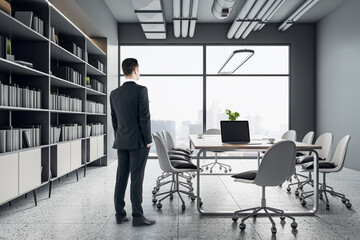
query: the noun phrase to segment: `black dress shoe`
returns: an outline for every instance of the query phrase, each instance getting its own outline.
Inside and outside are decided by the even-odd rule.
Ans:
[[[134,217],[133,220],[133,226],[136,227],[144,226],[148,226],[152,225],[156,223],[156,221],[147,219],[143,216],[144,217],[137,217],[139,218]]]
[[[128,222],[131,220],[125,215],[121,215],[115,214],[117,224],[122,224],[124,222]]]

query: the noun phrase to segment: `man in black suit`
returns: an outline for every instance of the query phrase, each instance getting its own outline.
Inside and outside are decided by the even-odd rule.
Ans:
[[[131,184],[130,195],[132,206],[133,226],[146,226],[154,224],[156,222],[147,219],[143,216],[142,201],[142,196],[144,173],[151,143],[150,115],[149,108],[148,92],[146,87],[136,84],[135,81],[139,80],[139,68],[137,60],[133,58],[127,58],[122,63],[122,67],[125,77],[125,81],[121,87],[119,87],[111,92],[110,99],[112,122],[115,133],[115,141],[113,146],[118,152],[118,165],[115,190],[114,198],[116,214],[115,214],[118,225],[129,220],[124,209],[125,203],[124,199],[129,175],[131,171]]]

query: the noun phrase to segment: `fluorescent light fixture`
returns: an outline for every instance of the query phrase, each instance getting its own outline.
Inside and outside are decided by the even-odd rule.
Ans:
[[[198,8],[199,0],[193,0],[192,6],[192,10],[191,17],[193,18],[197,18]],[[195,30],[196,20],[191,20],[190,23],[189,33],[189,37],[192,38],[194,35]]]
[[[233,52],[225,62],[218,72],[220,74],[229,74],[233,73],[239,68],[250,58],[254,55],[254,50],[246,49],[240,49],[242,50],[237,50],[233,51]]]
[[[242,23],[238,21],[235,20],[238,19],[245,19],[248,11],[251,9],[255,2],[255,0],[246,0],[246,1],[242,7],[236,18],[230,28],[227,34],[227,38],[229,39],[233,38],[234,35],[239,28]]]
[[[180,0],[173,0],[173,17],[177,19],[180,18],[180,9],[181,7]],[[180,32],[181,32],[180,28],[181,28],[180,20],[173,20],[174,36],[177,38],[181,37],[180,36]]]
[[[190,0],[183,0],[182,3],[182,17],[187,19],[189,18],[190,8]],[[189,20],[182,20],[181,24],[182,32],[182,37],[185,38],[186,38],[188,34],[189,24]]]
[[[264,16],[263,19],[263,21],[268,22],[272,17],[279,9],[285,2],[285,0],[276,0],[276,2],[275,2]],[[264,24],[260,24],[256,26],[254,30],[260,30],[266,25]]]
[[[263,6],[265,2],[265,0],[257,0],[256,2],[249,12],[246,17],[246,19],[252,19],[256,16],[259,11]],[[249,26],[250,22],[243,22],[237,31],[234,36],[236,39],[240,38],[240,37],[247,27]]]
[[[153,32],[149,33],[145,32],[145,35],[147,39],[166,39],[166,33],[151,33]]]
[[[279,26],[278,30],[280,31],[280,30],[284,31],[286,30],[293,25],[294,21],[295,22],[302,16],[313,6],[319,1],[317,0],[308,0],[303,4],[292,14]]]
[[[141,23],[141,25],[143,29],[144,32],[165,32],[165,27],[164,23],[159,23],[147,24]]]
[[[161,10],[161,4],[160,0],[132,0],[132,3],[134,7],[134,9],[139,10]]]

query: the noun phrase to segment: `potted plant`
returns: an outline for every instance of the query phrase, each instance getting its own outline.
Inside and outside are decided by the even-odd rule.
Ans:
[[[6,38],[6,59],[9,60],[13,61],[15,60],[14,55],[10,55],[12,54],[11,41],[9,38]]]
[[[226,114],[227,114],[230,121],[236,121],[236,119],[241,115],[237,112],[232,112],[228,109],[226,109]]]

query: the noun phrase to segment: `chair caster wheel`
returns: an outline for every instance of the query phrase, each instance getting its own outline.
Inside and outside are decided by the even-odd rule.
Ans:
[[[152,193],[154,195],[158,192],[155,190],[153,190]]]
[[[306,201],[304,200],[302,200],[301,203],[302,206],[305,206],[306,205]]]
[[[195,196],[191,196],[191,201],[193,201],[197,198]]]
[[[238,217],[236,216],[232,216],[232,219],[235,223],[238,219]]]
[[[272,234],[276,234],[277,232],[277,231],[276,227],[272,227],[271,230]]]
[[[193,191],[195,189],[191,187],[191,188],[188,189],[191,191]]]
[[[159,191],[160,187],[155,187],[155,190],[158,191]]]
[[[203,203],[201,200],[200,204],[200,208],[203,204]]]
[[[349,209],[352,207],[352,204],[349,202],[344,205]]]
[[[219,169],[220,170],[223,168],[220,166]]]
[[[326,204],[326,210],[329,210],[330,209],[329,204]]]
[[[282,184],[280,184],[279,187],[282,187]]]
[[[296,229],[297,228],[297,224],[298,223],[295,222],[291,223],[291,225],[292,229]]]
[[[245,230],[246,226],[246,224],[242,223],[241,224],[240,222],[239,227],[241,230]]]
[[[195,172],[192,176],[194,178],[196,176]]]
[[[229,172],[233,171],[231,170],[233,169],[229,168]]]
[[[212,173],[212,170],[210,170],[210,173]]]
[[[291,191],[291,188],[289,187],[288,186],[286,190],[289,192]]]
[[[187,183],[191,183],[191,180],[189,179],[188,178]]]
[[[285,220],[285,216],[280,216],[280,218],[283,222]]]
[[[227,173],[227,170],[225,168],[224,173]]]
[[[210,168],[206,167],[206,171],[207,170]]]
[[[174,196],[173,198],[173,195],[171,195],[169,196],[170,200],[173,200]]]
[[[341,199],[342,203],[346,204],[345,203],[347,202],[346,199]]]
[[[155,198],[153,199],[152,200],[152,201],[154,205],[157,201],[157,199]]]
[[[162,204],[160,203],[158,203],[157,206],[158,209],[161,209],[162,208]]]
[[[302,190],[303,188],[303,186],[299,186],[299,189]]]
[[[299,191],[297,189],[295,192],[296,197],[297,196],[299,196]]]
[[[184,211],[186,208],[186,206],[184,205],[181,206],[182,211]]]
[[[319,196],[320,201],[321,200],[323,199],[323,195],[321,193]]]

